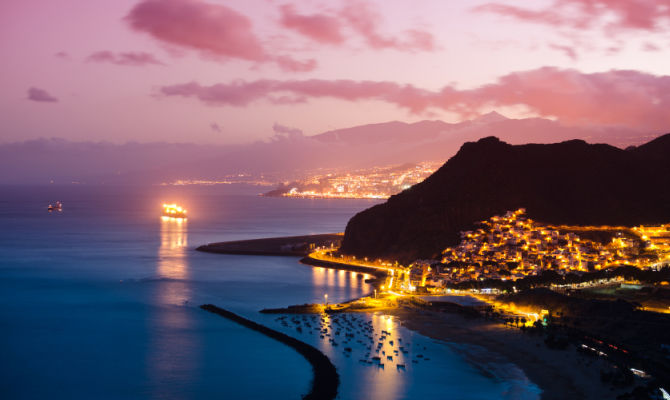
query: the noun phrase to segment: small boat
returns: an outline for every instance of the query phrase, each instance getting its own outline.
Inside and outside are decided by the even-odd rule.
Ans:
[[[62,211],[62,209],[63,207],[61,202],[60,201],[56,201],[55,205],[51,204],[48,205],[47,210],[51,212],[54,211]]]

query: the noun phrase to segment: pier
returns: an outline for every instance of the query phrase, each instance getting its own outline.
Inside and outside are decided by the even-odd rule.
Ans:
[[[314,347],[306,343],[280,332],[240,316],[234,313],[211,304],[200,305],[201,309],[214,313],[267,336],[293,348],[305,358],[312,366],[314,376],[310,392],[302,398],[306,400],[327,400],[336,398],[339,384],[339,376],[334,366],[327,356]]]

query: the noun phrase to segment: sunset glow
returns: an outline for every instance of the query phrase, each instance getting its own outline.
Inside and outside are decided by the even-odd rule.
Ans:
[[[272,124],[279,123],[312,135],[331,129],[383,121],[435,119],[457,122],[495,109],[511,118],[534,116],[556,119],[570,125],[629,128],[642,134],[667,132],[670,122],[670,81],[668,60],[670,9],[665,1],[575,0],[512,1],[500,0],[456,1],[364,1],[308,2],[185,0],[123,0],[96,4],[83,0],[50,1],[28,0],[0,4],[0,48],[6,56],[0,81],[4,89],[0,97],[0,106],[5,110],[0,140],[5,142],[47,137],[92,141],[153,141],[215,143],[247,143],[273,136]]]

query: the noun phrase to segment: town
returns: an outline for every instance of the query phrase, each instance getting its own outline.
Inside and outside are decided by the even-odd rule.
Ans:
[[[657,270],[670,263],[670,225],[628,227],[560,226],[544,225],[527,217],[525,209],[521,208],[480,222],[476,230],[461,232],[461,241],[457,246],[445,248],[440,259],[416,260],[405,267],[396,261],[359,259],[354,256],[338,254],[335,247],[317,248],[309,257],[319,260],[385,270],[389,273],[385,285],[385,289],[405,292],[428,292],[439,294],[465,282],[494,280],[514,282],[520,279],[541,275],[544,271],[552,271],[561,276],[569,274],[580,275],[622,266],[629,266],[644,270]]]
[[[313,175],[299,181],[283,183],[275,190],[265,194],[269,196],[300,197],[313,198],[381,199],[385,199],[422,181],[434,172],[442,164],[437,162],[420,162],[422,163],[368,168],[349,172],[338,173],[334,172]]]
[[[552,270],[561,274],[590,272],[621,265],[630,265],[643,269],[654,268],[670,260],[670,224],[656,227],[595,227],[542,225],[527,217],[524,208],[480,222],[478,230],[461,232],[461,244],[444,250],[437,281],[445,283],[489,279],[514,280],[537,274],[545,270]]]

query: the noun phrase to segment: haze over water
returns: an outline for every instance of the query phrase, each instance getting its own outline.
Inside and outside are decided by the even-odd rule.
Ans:
[[[232,399],[298,398],[308,390],[312,374],[309,364],[293,350],[259,334],[199,309],[199,304],[210,303],[225,307],[319,347],[333,360],[341,376],[340,399],[361,398],[398,399],[410,397],[476,399],[499,398],[535,398],[538,390],[513,367],[505,366],[498,379],[487,378],[448,347],[408,331],[382,315],[356,316],[361,320],[372,319],[375,328],[389,329],[420,347],[433,359],[398,373],[395,369],[380,371],[357,363],[358,356],[348,358],[313,335],[303,334],[281,326],[272,315],[259,315],[259,309],[322,301],[325,293],[333,303],[368,294],[371,290],[361,274],[307,267],[291,257],[262,257],[207,254],[193,251],[198,245],[216,241],[343,231],[348,219],[357,212],[376,203],[368,200],[313,200],[257,197],[257,188],[205,187],[102,187],[52,186],[39,188],[3,186],[0,201],[0,349],[3,361],[0,371],[0,392],[3,398],[22,399],[48,398],[59,399],[95,398],[178,399],[224,398]],[[188,221],[162,220],[159,207],[165,201],[181,203],[190,211]],[[48,213],[45,205],[60,199],[64,204],[63,213]]]

